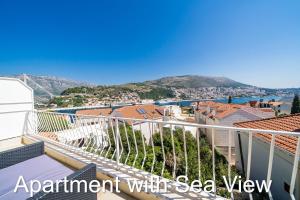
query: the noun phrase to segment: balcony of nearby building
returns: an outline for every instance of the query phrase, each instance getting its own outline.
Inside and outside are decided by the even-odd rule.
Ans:
[[[93,162],[96,166],[96,178],[102,181],[119,179],[121,193],[98,193],[99,200],[104,195],[110,196],[110,199],[226,199],[254,199],[262,195],[271,199],[280,199],[272,194],[276,188],[273,184],[270,191],[264,194],[260,194],[256,192],[246,193],[239,193],[236,187],[231,191],[227,191],[224,179],[231,182],[240,176],[242,181],[253,180],[263,181],[254,176],[261,166],[266,184],[270,183],[274,176],[281,176],[274,165],[284,165],[285,172],[284,181],[289,199],[299,199],[300,188],[299,169],[300,133],[297,132],[238,127],[231,127],[174,121],[106,116],[79,115],[54,112],[46,112],[36,111],[33,107],[33,97],[32,90],[19,80],[15,79],[0,79],[0,91],[6,91],[6,97],[0,100],[0,152],[4,152],[10,149],[44,141],[46,155],[71,169],[80,169]],[[228,136],[227,157],[219,153],[215,144],[215,139],[220,130]],[[293,151],[287,154],[281,153],[276,139],[283,136],[289,138],[293,145]],[[236,148],[243,149],[243,153],[239,151],[240,161],[237,165],[231,161],[233,153],[231,148],[234,144],[230,141],[235,142]],[[208,192],[198,187],[193,188],[199,181],[203,183],[212,179],[212,190]],[[254,155],[259,154],[258,148],[264,149],[268,155],[267,159],[260,164]],[[263,142],[266,146],[260,146],[255,142],[257,134],[265,136],[271,139]],[[136,190],[130,191],[130,184],[136,181],[143,183],[140,191]],[[288,155],[285,163],[277,163],[277,156],[283,156]],[[211,134],[211,143],[207,142],[206,134],[208,129]],[[197,134],[191,134],[190,129],[195,129]],[[180,178],[182,176],[188,179]]]

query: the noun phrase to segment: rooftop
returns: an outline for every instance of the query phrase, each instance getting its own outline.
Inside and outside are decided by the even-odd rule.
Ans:
[[[264,109],[258,108],[248,107],[244,107],[240,109],[242,110],[249,113],[257,116],[261,118],[271,118],[275,116],[275,114],[273,110],[271,109]]]
[[[100,109],[92,109],[80,110],[76,111],[76,114],[79,115],[85,115],[100,116],[109,116],[112,112],[112,108],[102,108]]]
[[[145,119],[159,119],[163,117],[164,112],[164,108],[151,104],[144,104],[146,105],[141,105],[127,106],[119,108],[114,110],[112,114],[113,116],[117,116],[125,118]]]
[[[272,118],[243,122],[233,124],[237,127],[246,128],[260,129],[271,130],[286,131],[295,132],[299,132],[300,130],[300,114],[294,114],[296,115],[291,115],[279,117],[274,117]],[[275,138],[275,142],[276,146],[289,152],[294,154],[296,150],[297,142],[297,138],[293,136],[283,135],[277,135]],[[263,134],[257,133],[256,136],[261,138],[269,142],[271,141],[271,134]]]
[[[275,114],[273,110],[268,108],[268,109],[255,108],[247,106],[247,105],[236,104],[232,104],[222,103],[209,101],[207,102],[202,102],[198,104],[198,108],[201,108],[197,111],[199,112],[207,115],[207,117],[214,117],[218,119],[222,119],[234,113],[239,110],[241,110],[261,118],[270,118],[275,116]],[[208,113],[206,108],[211,108],[213,109],[209,112]],[[215,111],[215,116],[213,113],[212,115],[212,111],[213,110]]]

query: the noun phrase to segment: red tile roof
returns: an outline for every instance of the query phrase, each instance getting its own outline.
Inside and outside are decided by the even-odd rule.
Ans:
[[[247,105],[235,104],[231,104],[216,102],[210,101],[206,101],[204,102],[199,102],[198,106],[199,108],[204,107],[219,108],[219,109],[234,108],[241,108],[246,106]]]
[[[270,130],[285,131],[296,132],[300,132],[300,114],[294,114],[296,115],[291,115],[258,120],[243,122],[233,124],[238,127],[247,128],[261,129]],[[297,142],[297,138],[293,136],[280,135],[276,135],[275,139],[275,143],[278,147],[287,151],[294,154],[296,150]],[[265,140],[266,141],[270,142],[271,140],[271,134],[264,134],[258,133],[254,135]]]
[[[92,109],[80,110],[76,111],[76,115],[85,115],[100,116],[108,116],[112,113],[112,109],[110,108],[103,108],[101,109]]]
[[[205,109],[206,107],[213,108],[211,109],[215,110],[215,116],[210,112],[205,114],[210,118],[214,117],[220,119],[221,119],[235,112],[239,109],[245,107],[246,107],[246,105],[236,104],[232,104],[222,103],[210,101],[205,101],[207,102],[200,102],[198,105],[198,112],[205,113],[207,109]]]
[[[267,118],[271,118],[275,117],[275,113],[271,108],[271,111],[267,110],[269,111],[262,110],[261,108],[245,107],[240,109],[246,112],[256,116],[263,119]]]
[[[273,112],[275,111],[271,108],[260,108],[261,111],[266,112]]]
[[[218,111],[216,115],[215,116],[216,118],[221,119],[237,111],[239,109],[234,108],[230,108],[226,110]]]
[[[141,105],[127,106],[116,109],[115,109],[113,113],[114,115],[115,116],[127,118],[142,119],[159,119],[163,117],[164,112],[164,108],[151,104],[144,104],[146,105]]]

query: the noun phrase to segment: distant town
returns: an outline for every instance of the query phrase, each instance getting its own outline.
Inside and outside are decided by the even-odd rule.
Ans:
[[[92,88],[83,87],[78,89],[78,93],[77,91],[67,90],[62,93],[62,95],[57,96],[50,100],[47,106],[52,108],[59,107],[94,106],[123,105],[121,104],[145,104],[159,102],[179,102],[183,100],[212,100],[228,98],[230,96],[237,98],[240,97],[262,97],[271,95],[281,97],[292,97],[294,94],[291,92],[278,90],[274,93],[267,92],[265,89],[261,89],[254,87],[237,88],[229,87],[214,87],[192,88],[175,88],[165,89],[162,91],[158,90],[152,91],[152,95],[148,94],[147,91],[137,91],[132,91],[123,89],[119,91],[114,91],[117,89],[107,87],[106,92],[104,88],[101,92],[89,91]],[[167,92],[164,95],[163,92]]]

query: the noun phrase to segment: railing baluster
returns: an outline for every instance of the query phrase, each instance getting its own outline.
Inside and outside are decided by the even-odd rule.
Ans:
[[[119,167],[120,157],[119,141],[120,135],[119,128],[118,119],[115,119],[116,129],[115,141],[116,155],[116,159],[117,167]]]
[[[198,178],[200,182],[201,180],[201,162],[200,147],[200,131],[198,127],[197,129],[196,135],[197,145],[197,150],[198,166]]]
[[[47,116],[47,120],[49,124],[50,130],[49,128],[50,136],[52,139],[53,140],[55,141],[56,138],[55,137],[56,133],[55,132],[54,121],[52,116],[51,113],[48,113]]]
[[[173,163],[174,161],[173,166],[173,172],[172,174],[174,181],[176,177],[176,154],[175,149],[174,138],[174,134],[173,127],[171,124],[170,127],[172,144],[173,158]]]
[[[119,126],[118,124],[119,136],[119,142],[121,149],[119,157],[119,161],[122,162],[121,160],[124,149],[122,139],[122,137],[120,131]]]
[[[72,124],[72,129],[75,129],[75,132],[73,134],[75,138],[75,139],[72,140],[70,145],[71,145],[72,148],[74,148],[74,144],[76,140],[76,133],[75,135],[76,130],[74,126],[75,125],[74,121],[75,123],[75,115],[71,115],[69,116],[71,121],[71,122],[73,125]]]
[[[131,122],[132,130],[134,141],[136,154],[133,162],[132,165],[134,168],[136,160],[138,156],[138,148],[136,138],[134,127],[134,122],[132,119]]]
[[[150,131],[151,143],[153,155],[153,158],[151,168],[151,173],[153,173],[154,168],[155,164],[155,160],[156,158],[154,144],[153,138],[154,126],[153,121],[151,124],[151,128],[150,125],[150,121],[149,124]]]
[[[40,132],[45,132],[47,129],[45,117],[43,116],[46,116],[42,113],[37,112],[37,116],[38,116],[40,122],[38,130],[38,135],[40,135]]]
[[[84,141],[84,137],[83,132],[82,133],[83,127],[81,117],[78,117],[77,115],[77,122],[76,120],[77,128],[78,128],[77,131],[78,138],[77,141],[78,145],[77,152],[82,153],[82,145]]]
[[[232,130],[228,130],[228,141],[229,139],[228,144],[228,178],[230,185],[231,183],[231,165],[232,149],[232,143],[231,145],[232,137]],[[231,192],[231,199],[234,199],[233,192]]]
[[[87,154],[88,156],[90,155],[92,159],[92,157],[91,148],[94,141],[93,142],[95,135],[93,129],[92,120],[93,119],[89,118],[89,123],[87,127],[87,128],[89,135],[88,143],[86,149]]]
[[[160,134],[161,144],[163,159],[163,163],[161,172],[161,176],[163,177],[165,165],[165,153],[163,139],[163,129],[162,124],[159,124],[159,130]]]
[[[116,139],[114,128],[115,128],[112,122],[112,119],[110,119],[110,123],[113,136],[112,136],[114,140],[114,144],[115,148],[111,157],[112,161],[116,153],[116,147],[117,149],[116,144],[117,144]]]
[[[105,155],[105,157],[106,159],[111,148],[111,142],[109,132],[109,125],[110,119],[108,119],[107,121],[106,130],[105,128],[106,132],[106,136],[108,139],[109,146]]]
[[[69,132],[68,128],[69,129],[68,125],[69,126],[67,119],[64,118],[68,117],[68,115],[64,115],[66,114],[62,115],[61,117],[57,116],[58,120],[60,123],[60,131],[64,133],[66,138],[67,137],[69,136],[70,141],[66,140],[67,149],[69,150],[73,147],[70,144],[72,143],[72,139],[71,139],[73,134],[71,130],[72,130],[72,128]]]
[[[55,133],[53,134],[57,136],[57,138],[59,138],[57,132],[58,131],[57,122],[56,123],[57,119],[56,121],[55,116],[53,116],[53,113],[50,113],[49,115],[51,119],[52,123],[50,121],[50,124],[54,126],[52,126],[53,130],[52,132]],[[65,145],[65,141],[63,141],[64,146]]]
[[[104,152],[106,147],[108,146],[108,142],[106,138],[106,120],[104,120],[106,119],[102,120],[99,122],[101,125],[101,133],[102,131],[101,140],[101,149],[99,155],[99,157],[102,157],[103,152]]]
[[[253,134],[250,130],[249,135],[248,150],[247,166],[246,180],[250,180],[251,165],[252,151],[252,144]],[[249,193],[249,196],[250,200],[254,199],[253,198],[251,193]]]
[[[143,149],[144,154],[142,162],[141,169],[143,169],[146,158],[146,154],[147,155],[145,146],[144,135],[143,133],[141,123],[140,125],[141,137]]]
[[[100,141],[102,141],[102,138],[100,140],[100,136],[101,138],[103,134],[102,130],[101,129],[101,125],[98,117],[97,120],[94,121],[95,123],[96,139],[94,143],[94,147],[96,143],[96,148],[95,146],[93,153],[92,151],[93,155],[93,158],[91,159],[96,159],[97,161],[98,153],[99,149],[101,145],[100,146]],[[97,129],[97,127],[99,124],[99,129]]]
[[[130,149],[130,144],[128,136],[127,128],[125,120],[123,120],[124,129],[127,143],[127,147],[128,151],[124,164],[126,164],[130,155],[131,147]]]
[[[84,136],[83,144],[82,148],[83,146],[82,150],[83,148],[83,153],[87,154],[86,153],[84,150],[85,146],[86,148],[86,144],[88,141],[90,136],[89,133],[88,128],[87,130],[88,123],[86,118],[82,118],[84,119],[80,119],[83,121],[84,125],[83,127],[82,125],[82,132]]]
[[[186,140],[186,133],[184,125],[182,127],[183,134],[184,144],[184,148],[185,162],[185,176],[188,177],[188,157],[187,153]]]
[[[94,147],[97,146],[98,139],[99,135],[99,133],[97,129],[97,124],[94,117],[93,116],[92,121],[93,125],[89,126],[91,127],[92,135],[93,140],[92,141],[90,153],[91,153],[91,159],[94,159],[95,155],[95,150],[96,150],[98,149]]]
[[[297,174],[299,162],[300,152],[300,136],[298,136],[298,138],[295,154],[293,168],[292,173],[290,186],[290,190],[289,192],[292,199],[293,200],[295,200],[294,193],[294,192],[296,181]]]
[[[275,140],[275,134],[272,134],[271,145],[270,144],[269,160],[268,164],[267,179],[267,184],[269,185],[271,178],[272,171],[273,161],[274,152]],[[272,198],[271,189],[268,193],[269,197],[270,200],[274,199]]]
[[[101,134],[101,146],[100,144],[97,150],[97,154],[99,150],[100,149],[101,149],[98,155],[101,157],[105,147],[105,133],[106,135],[105,130],[105,120],[103,120],[99,118],[98,121]]]
[[[216,169],[215,164],[215,140],[214,142],[215,134],[215,130],[216,129],[212,128],[212,160],[213,164],[212,162],[213,166],[213,181],[215,186],[215,190],[216,188],[216,178],[215,167]],[[214,192],[215,196],[216,194],[216,190]]]

